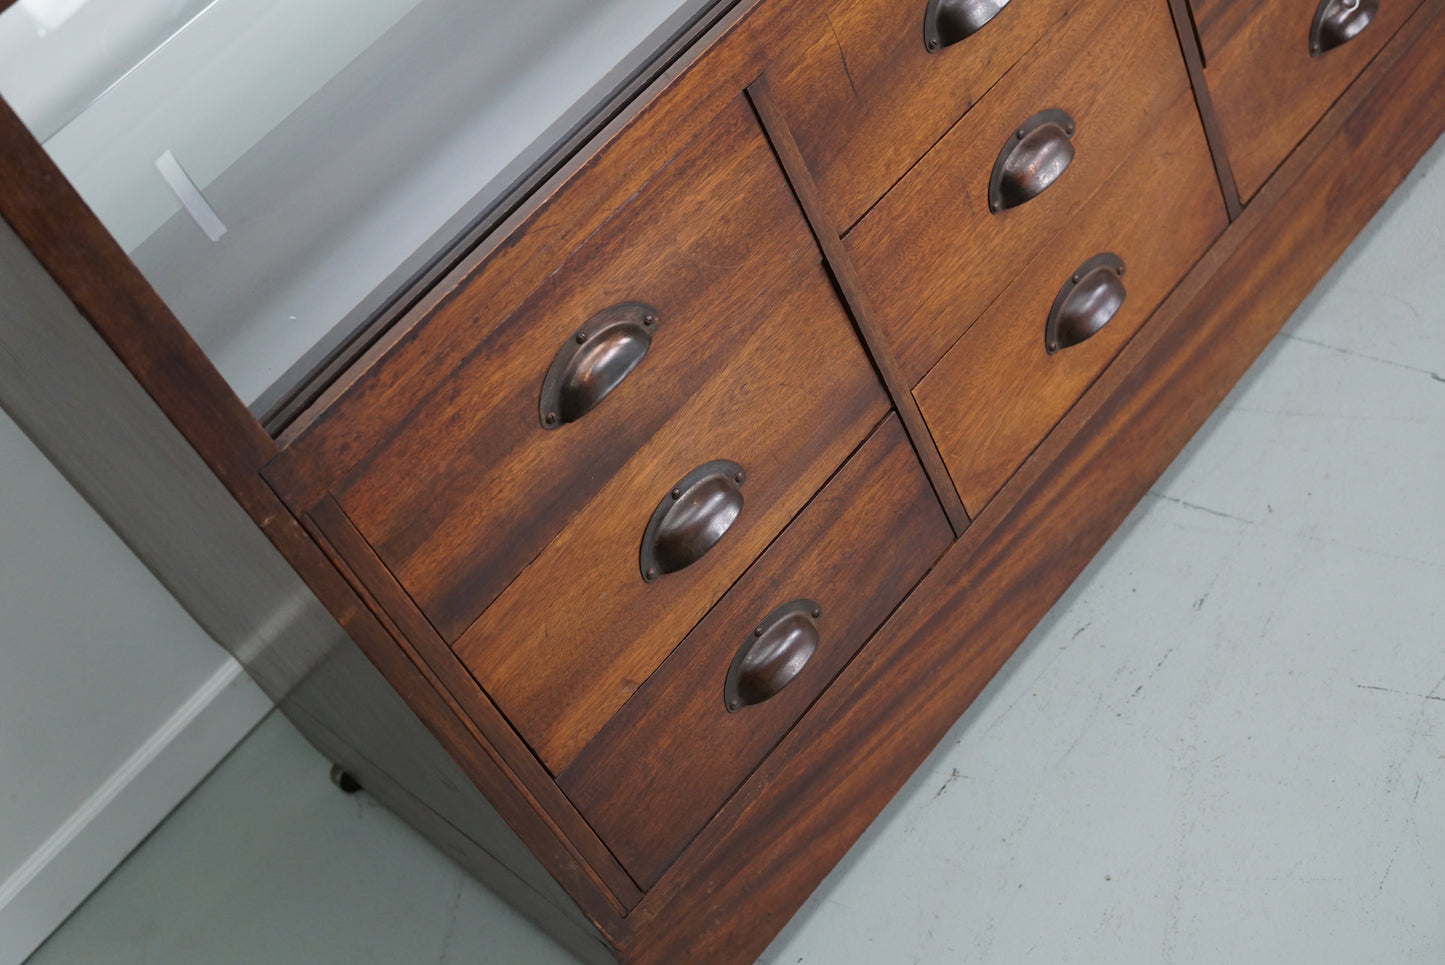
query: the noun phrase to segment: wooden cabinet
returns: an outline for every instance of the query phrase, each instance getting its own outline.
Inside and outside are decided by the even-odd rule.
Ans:
[[[0,214],[217,478],[343,626],[391,689],[315,663],[271,683],[298,725],[389,802],[592,961],[742,963],[755,958],[1067,586],[1445,124],[1445,2],[1381,0],[1367,27],[1332,51],[1309,52],[1315,1],[1027,0],[977,5],[869,0],[757,0],[727,7],[690,43],[669,49],[646,89],[617,102],[589,139],[399,298],[268,433],[239,402],[12,115],[0,114]]]

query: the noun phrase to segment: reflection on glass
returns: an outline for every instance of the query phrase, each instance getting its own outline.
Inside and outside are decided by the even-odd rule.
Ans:
[[[608,93],[624,74],[706,0],[121,0],[20,0],[0,16],[0,94],[21,117],[245,402],[262,412],[469,219],[499,194],[566,128]]]

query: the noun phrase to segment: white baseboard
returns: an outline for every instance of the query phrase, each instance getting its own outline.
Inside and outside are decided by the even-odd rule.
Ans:
[[[94,793],[12,874],[0,884],[0,965],[20,965],[81,903],[270,710],[273,704],[230,657],[135,753],[101,783]]]

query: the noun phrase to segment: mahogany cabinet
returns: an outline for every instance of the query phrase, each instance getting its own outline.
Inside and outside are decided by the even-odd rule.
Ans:
[[[18,318],[4,335],[9,359],[42,359],[71,378],[11,384],[5,401],[49,439],[79,432],[59,409],[115,409],[159,441],[147,450],[94,428],[67,464],[218,639],[232,647],[314,742],[417,827],[589,961],[745,963],[757,956],[1051,606],[1445,126],[1445,3],[1440,0],[746,0],[711,5],[599,114],[379,310],[264,423],[243,404],[11,111],[0,114],[0,207],[15,278],[53,288],[54,319]],[[168,476],[126,503],[98,463]],[[211,475],[167,469],[197,458]]]

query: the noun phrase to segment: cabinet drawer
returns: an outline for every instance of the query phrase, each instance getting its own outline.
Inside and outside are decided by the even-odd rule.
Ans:
[[[952,532],[894,416],[888,420],[563,773],[558,782],[641,887],[648,888],[821,692],[948,545]],[[817,604],[816,650],[794,679],[770,698],[730,712],[725,703],[725,682],[737,652],[764,618],[795,599]]]
[[[950,346],[1137,146],[1154,136],[1170,108],[1190,89],[1166,3],[1089,3],[1033,50],[875,207],[846,240],[878,318],[910,385],[916,383]],[[1075,157],[1060,177],[1031,201],[991,214],[988,189],[999,153],[1028,119],[1051,108],[1066,111],[1077,127],[1071,142]]]
[[[1155,136],[1144,143],[964,335],[918,386],[914,394],[968,512],[975,517],[1055,424],[1069,409],[1227,224],[1227,216],[1193,97],[1182,95],[1160,123]],[[1096,335],[1051,353],[1046,345],[1046,325],[1058,293],[1076,270],[1101,253],[1116,254],[1125,266],[1123,304]]]
[[[493,316],[466,296],[466,287],[487,285],[486,268],[421,324],[351,393],[358,396],[398,375],[407,384],[386,394],[402,404],[386,410],[356,406],[341,409],[353,424],[377,423],[352,446],[366,452],[327,487],[446,641],[453,642],[624,465],[643,447],[659,448],[659,436],[686,437],[701,423],[725,420],[743,401],[731,386],[758,386],[795,366],[816,364],[818,349],[784,337],[795,328],[794,312],[815,309],[819,286],[795,290],[794,277],[808,275],[819,258],[804,220],[748,107],[739,100],[720,117],[711,131],[661,167],[640,193],[577,250],[561,257],[545,282],[515,307]],[[580,420],[551,430],[544,428],[538,403],[545,376],[561,348],[594,316],[620,303],[646,303],[659,317],[647,355],[610,395]],[[871,380],[859,352],[844,365],[843,398],[852,399]],[[830,307],[808,318],[841,342],[846,323]],[[287,454],[294,461],[307,459],[304,439]],[[435,370],[416,365],[416,356],[438,358]],[[832,343],[824,352],[847,353]]]
[[[926,0],[824,0],[799,12],[798,44],[784,52],[766,71],[772,91],[817,182],[827,212],[837,230],[845,231],[1043,36],[1056,28],[1083,0],[1020,0],[1004,7],[975,34],[930,53],[925,43]]]
[[[1418,0],[1379,0],[1378,11],[1363,31],[1338,47],[1312,55],[1311,35],[1320,0],[1191,0],[1205,59],[1205,77],[1215,106],[1228,158],[1243,201],[1248,201],[1335,100],[1418,6]]]

